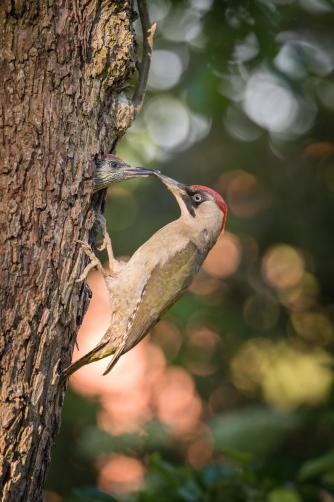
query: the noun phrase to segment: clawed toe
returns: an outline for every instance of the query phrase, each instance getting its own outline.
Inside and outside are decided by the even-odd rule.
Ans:
[[[105,239],[101,239],[103,240],[99,240],[96,244],[95,247],[98,251],[102,251],[102,250],[106,249],[106,243]]]
[[[81,245],[85,250],[88,249],[91,253],[92,251],[91,246],[87,243],[83,241],[79,240],[77,240],[77,243],[81,244]]]

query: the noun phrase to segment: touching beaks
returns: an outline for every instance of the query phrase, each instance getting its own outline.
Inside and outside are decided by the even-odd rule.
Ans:
[[[185,193],[185,185],[178,182],[162,174],[158,171],[154,171],[155,176],[161,180],[172,192]]]

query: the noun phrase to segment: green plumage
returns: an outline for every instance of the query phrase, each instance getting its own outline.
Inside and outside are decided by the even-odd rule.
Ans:
[[[123,264],[114,260],[111,247],[108,251],[110,265],[117,277],[108,277],[101,264],[87,245],[83,245],[85,251],[91,259],[92,264],[96,266],[104,276],[109,294],[109,301],[112,311],[110,325],[100,343],[94,349],[67,368],[62,375],[63,380],[83,365],[113,355],[111,360],[104,374],[108,373],[122,355],[131,349],[147,335],[160,319],[182,295],[192,282],[205,258],[219,236],[224,223],[224,214],[215,201],[219,194],[212,195],[211,191],[205,192],[201,189],[198,194],[191,186],[188,194],[187,187],[161,175],[159,176],[173,192],[181,208],[181,217],[158,231],[136,251],[129,261]],[[85,278],[92,265],[89,264],[81,278]],[[108,235],[105,242],[111,242]],[[197,195],[197,200],[192,199]]]
[[[176,253],[173,258],[161,267],[158,264],[153,270],[148,281],[143,289],[141,300],[132,320],[128,330],[124,335],[119,347],[107,368],[104,375],[108,373],[116,363],[120,356],[131,349],[145,337],[153,328],[164,314],[174,305],[191,283],[194,277],[197,273],[201,265],[201,261],[195,245],[190,241],[187,246],[182,250]]]

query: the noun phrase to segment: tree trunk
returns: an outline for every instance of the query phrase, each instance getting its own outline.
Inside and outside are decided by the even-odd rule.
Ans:
[[[93,242],[95,212],[104,202],[104,192],[92,196],[94,159],[97,154],[111,152],[134,118],[136,107],[122,92],[135,71],[136,44],[131,23],[132,10],[127,0],[0,0],[0,130],[2,151],[0,155],[1,177],[0,199],[1,287],[0,296],[2,337],[0,341],[1,379],[0,486],[2,490],[2,502],[41,501],[45,474],[55,436],[59,430],[64,387],[59,385],[59,372],[70,363],[77,332],[89,303],[89,291],[85,283],[68,283],[78,278],[86,263],[86,258],[77,240]]]

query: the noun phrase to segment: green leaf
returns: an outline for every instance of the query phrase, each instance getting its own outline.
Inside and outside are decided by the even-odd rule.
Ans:
[[[227,456],[236,461],[240,464],[246,464],[250,462],[254,459],[254,457],[251,453],[238,450],[237,450],[233,448],[226,447],[225,449],[224,447],[224,452]]]
[[[268,502],[302,502],[302,500],[300,496],[295,490],[281,487],[271,491],[268,495],[268,499],[267,497]]]
[[[190,480],[186,482],[186,484],[178,489],[177,492],[181,497],[181,498],[187,502],[196,502],[202,500],[203,500],[203,492],[195,482],[191,480]]]
[[[214,465],[204,469],[201,475],[202,480],[205,486],[209,486],[216,482],[217,480],[222,479],[229,479],[236,475],[236,467],[232,465],[230,466],[226,466]]]
[[[333,487],[334,487],[334,470],[331,471],[325,474],[321,477],[322,482]]]
[[[334,474],[334,450],[331,450],[322,456],[308,461],[303,464],[298,474],[298,479],[303,480],[326,473],[330,472]]]
[[[281,414],[267,408],[260,406],[253,406],[243,410],[226,413],[220,416],[215,417],[209,424],[218,449],[223,452],[246,452],[255,456],[260,460],[271,452],[288,432],[290,432],[298,425],[299,419],[295,416],[285,414]],[[242,455],[237,459],[241,461]]]

